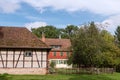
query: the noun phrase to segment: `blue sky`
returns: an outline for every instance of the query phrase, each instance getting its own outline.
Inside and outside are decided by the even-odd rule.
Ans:
[[[102,1],[94,0],[56,0],[0,0],[0,26],[24,26],[28,28],[28,29],[32,28],[36,28],[40,26],[51,25],[52,25],[59,28],[63,28],[68,25],[71,24],[75,25],[80,26],[84,24],[88,24],[89,22],[93,21],[98,25],[102,25],[106,29],[112,33],[114,33],[115,30],[118,25],[120,25],[120,5],[120,0],[100,0]]]

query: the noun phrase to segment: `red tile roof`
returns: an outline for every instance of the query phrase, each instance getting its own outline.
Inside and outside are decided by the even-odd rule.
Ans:
[[[49,48],[45,43],[40,40],[33,34],[27,29],[24,27],[10,27],[0,26],[0,48],[4,47],[5,48]]]
[[[71,46],[71,42],[70,39],[56,39],[50,38],[46,38],[45,41],[46,44],[50,46],[53,45],[61,45],[61,48],[59,49],[51,49],[54,50],[67,51],[70,51]]]

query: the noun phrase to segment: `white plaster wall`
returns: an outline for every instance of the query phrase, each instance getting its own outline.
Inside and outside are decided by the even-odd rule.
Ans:
[[[6,56],[6,51],[1,51],[1,54],[5,54]]]
[[[47,57],[46,56],[47,56],[47,52],[44,52],[42,53],[43,57],[41,58],[41,52],[40,51],[36,52],[36,54],[35,54],[35,51],[33,51],[33,67],[38,68],[39,66],[38,66],[38,61],[39,61],[39,63],[41,67],[41,60],[44,60],[45,62],[42,63],[42,66],[43,68],[46,68],[46,61],[45,60],[47,60]],[[24,54],[24,51],[21,51],[21,55],[20,55],[20,58],[19,58],[20,51],[15,51],[15,58],[14,58],[15,60],[14,60],[14,67],[16,67],[16,63],[18,68],[20,68],[23,67],[23,57],[24,55],[23,54]],[[7,63],[7,67],[10,67],[10,68],[13,67],[13,54],[14,52],[13,51],[8,51],[8,54],[9,54],[7,57],[9,58],[7,60],[8,63]],[[25,59],[25,62],[24,62],[24,67],[31,67],[31,60],[32,60],[32,57],[26,57],[24,58]],[[6,51],[1,51],[2,57],[4,61],[4,67],[6,67]],[[1,57],[0,57],[0,67],[3,67],[3,64],[2,64]],[[18,60],[18,58],[19,58],[19,61],[17,65],[17,60]],[[37,57],[36,57],[36,54],[37,54]],[[38,61],[37,61],[37,58],[38,58]]]
[[[48,63],[44,62],[43,63],[43,67],[44,69],[47,65],[46,64]]]
[[[25,58],[24,67],[23,69],[23,57],[24,51],[21,52],[21,54],[20,59],[19,56],[20,52],[21,51],[15,51],[15,55],[14,56],[15,56],[14,60],[15,58],[14,65],[14,69],[13,66],[13,58],[14,51],[8,51],[8,55],[9,53],[8,57],[7,61],[8,59],[7,63],[8,61],[7,66],[9,68],[3,68],[2,60],[1,59],[1,55],[0,58],[0,73],[3,74],[1,73],[16,74],[46,74],[47,73],[46,66],[47,68],[46,61],[42,63],[42,68],[37,68],[39,67],[38,64],[37,59],[35,54],[35,51],[33,51],[33,68],[29,68],[31,67],[31,63],[32,57],[25,57],[24,60]],[[40,66],[41,66],[41,61],[43,58],[43,60],[47,60],[47,56],[46,58],[47,55],[47,52],[43,52],[42,56],[43,55],[45,56],[43,56],[41,60],[41,53],[39,50],[37,53],[36,51],[39,62]],[[4,61],[4,67],[6,67],[6,51],[1,51],[2,57]],[[19,60],[18,65],[17,62],[18,58],[19,58]],[[17,66],[15,65],[17,64]]]
[[[21,61],[19,61],[17,65],[18,68],[22,68],[23,66],[23,62]],[[16,64],[15,65],[16,67]]]
[[[3,65],[1,61],[0,62],[0,67],[3,67]]]
[[[38,67],[38,63],[37,62],[33,62],[33,67],[36,68]]]
[[[57,63],[56,68],[72,68],[72,65],[62,64],[58,64]]]
[[[3,64],[2,64],[2,61],[0,61],[1,62],[1,67],[3,67],[3,66],[6,67],[6,51],[1,51],[2,58],[4,62],[3,62]],[[0,57],[1,58],[1,57]],[[4,65],[3,65],[4,64]]]
[[[7,67],[9,67],[13,68],[13,62],[8,62]]]
[[[37,60],[34,50],[33,53],[33,60],[37,61]]]
[[[36,52],[39,62],[41,59],[41,52]]]
[[[31,66],[31,62],[25,62],[25,66],[24,67],[30,68]]]

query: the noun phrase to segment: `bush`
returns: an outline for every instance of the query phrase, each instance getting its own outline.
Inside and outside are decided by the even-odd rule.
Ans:
[[[50,74],[55,73],[55,64],[56,66],[55,62],[51,62],[50,64],[49,73],[52,73]]]
[[[51,68],[55,68],[55,64],[56,66],[55,62],[52,61],[50,64],[50,65]]]

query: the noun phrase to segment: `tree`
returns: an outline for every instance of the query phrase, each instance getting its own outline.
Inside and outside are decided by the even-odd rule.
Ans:
[[[115,32],[115,42],[116,44],[119,48],[120,50],[120,26],[118,26]],[[120,62],[119,64],[120,58],[119,57],[117,62],[118,65],[116,67],[116,71],[120,72]],[[119,50],[119,52],[120,52],[120,51]],[[120,57],[119,55],[118,58],[119,56]]]
[[[53,26],[49,25],[48,26],[36,28],[32,28],[31,31],[32,29],[32,33],[33,33],[40,38],[41,36],[42,38],[42,32],[44,32],[46,37],[49,38],[58,38],[60,34],[60,30]]]
[[[101,31],[101,30],[97,28],[97,26],[93,23],[95,22],[91,22],[89,25],[85,25],[85,26],[80,28],[77,33],[73,36],[71,40],[72,42],[73,53],[70,58],[70,62],[72,62],[72,64],[76,64],[80,66],[83,65],[86,67],[93,67],[91,66],[98,67],[113,67],[119,64],[120,63],[119,59],[120,53],[119,53],[120,51],[118,47],[114,44],[114,37],[108,32],[104,30]]]
[[[119,48],[120,48],[120,26],[118,26],[115,32],[115,34],[116,42]]]
[[[100,45],[99,41],[100,43],[99,31],[97,27],[95,26],[93,22],[91,23],[89,24],[91,25],[84,27],[80,28],[79,30],[72,39],[71,42],[72,40],[72,45],[73,51],[72,58],[71,58],[73,62],[73,64],[78,64],[80,67],[80,65],[89,66],[93,66],[96,59],[96,54],[99,54],[100,52]]]
[[[102,54],[100,55],[102,59],[102,63],[101,66],[108,67],[113,67],[117,66],[120,62],[119,59],[120,53],[118,52],[120,52],[119,48],[115,45],[114,40],[114,36],[109,33],[108,31],[104,30],[101,31],[101,36],[104,41],[104,44],[102,46]]]
[[[65,31],[69,38],[73,36],[78,29],[78,27],[74,25],[68,25],[65,29]]]
[[[36,28],[32,28],[31,31],[32,29],[32,33],[33,33],[40,38],[42,36],[42,32],[44,32],[46,37],[49,38],[58,38],[60,36],[63,38],[68,38],[72,37],[74,33],[78,30],[78,27],[73,25],[71,25],[67,26],[64,30],[63,28],[60,29],[50,25],[48,25],[48,26]]]

